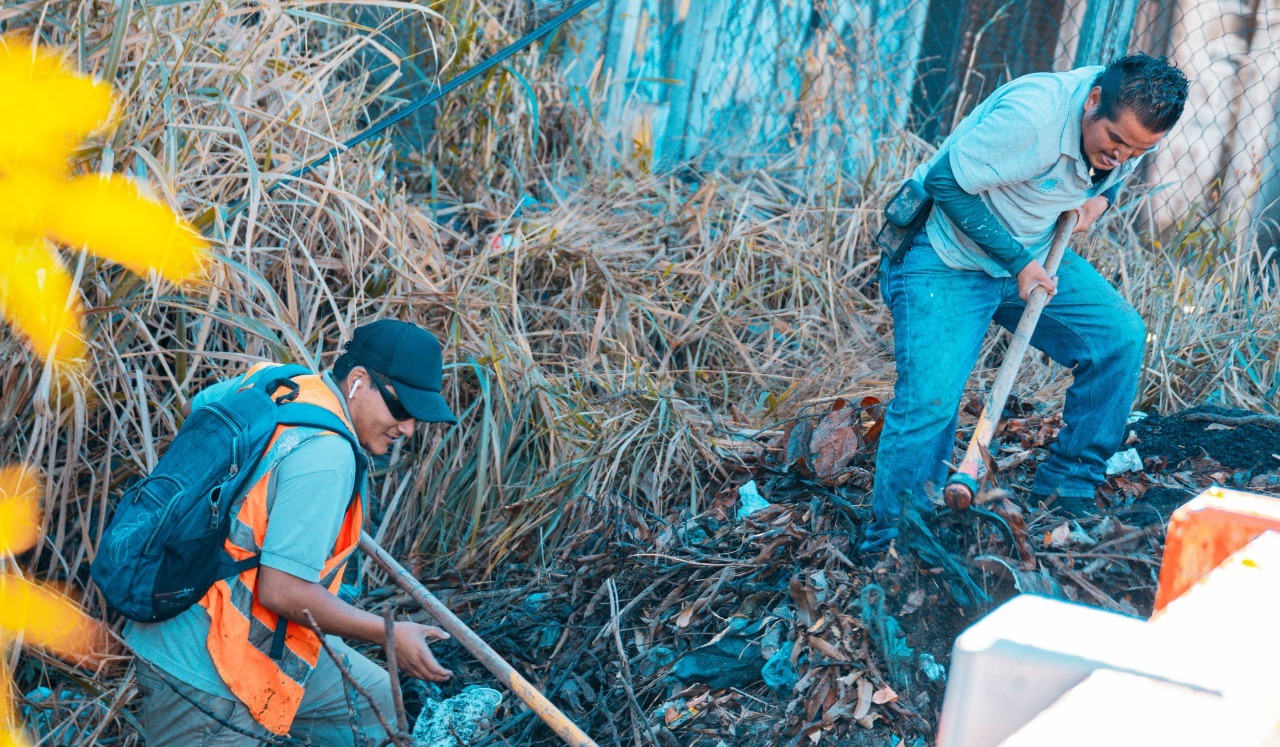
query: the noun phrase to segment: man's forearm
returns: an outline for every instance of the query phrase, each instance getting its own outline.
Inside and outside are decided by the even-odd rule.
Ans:
[[[263,606],[288,620],[310,627],[303,610],[308,610],[321,630],[326,634],[382,644],[385,640],[384,621],[378,616],[350,605],[335,596],[318,583],[305,581],[282,571],[263,566],[259,568],[258,597]]]
[[[997,263],[1012,276],[1016,276],[1034,257],[1009,234],[978,196],[966,192],[958,183],[951,168],[949,156],[943,155],[925,177],[924,188],[934,198],[935,206],[940,208],[957,228],[971,239]]]
[[[260,567],[257,594],[259,602],[268,609],[286,619],[302,625],[309,625],[303,610],[308,611],[323,633],[387,645],[385,622],[382,618],[343,602],[318,583],[310,582],[269,567]],[[438,682],[448,680],[453,673],[440,665],[431,651],[428,641],[448,639],[448,635],[440,629],[406,621],[395,622],[392,642],[399,667],[415,677]]]

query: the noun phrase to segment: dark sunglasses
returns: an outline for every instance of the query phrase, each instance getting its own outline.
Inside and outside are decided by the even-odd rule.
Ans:
[[[370,371],[370,377],[386,405],[389,412],[394,419],[398,421],[406,421],[414,418],[404,407],[400,400],[386,388],[381,379],[383,375]]]

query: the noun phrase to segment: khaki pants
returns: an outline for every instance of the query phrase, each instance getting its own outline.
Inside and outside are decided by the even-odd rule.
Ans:
[[[238,700],[228,700],[187,686],[138,658],[138,677],[142,693],[142,722],[148,747],[188,747],[257,745],[274,738],[249,715],[248,709]],[[317,666],[308,682],[290,733],[291,740],[331,747],[377,746],[387,736],[368,700],[351,689],[327,654],[322,652]],[[352,677],[372,699],[388,723],[394,726],[395,716],[388,674],[380,667],[339,641],[332,646]],[[359,725],[360,737],[355,735],[349,697],[355,706],[355,723]]]

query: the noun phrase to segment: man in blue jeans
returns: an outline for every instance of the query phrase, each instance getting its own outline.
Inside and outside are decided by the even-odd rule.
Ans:
[[[1188,79],[1164,59],[1135,53],[1106,66],[1024,76],[1002,86],[972,112],[913,175],[934,199],[934,210],[902,259],[882,265],[881,292],[894,320],[897,378],[879,442],[873,498],[874,520],[860,551],[881,552],[897,534],[896,523],[904,500],[927,504],[927,490],[942,488],[951,461],[963,389],[991,320],[1011,330],[1016,326],[1032,288],[1043,285],[1051,297],[1030,343],[1072,371],[1074,379],[1064,404],[1064,426],[1035,475],[1031,500],[1056,504],[1065,513],[1078,517],[1095,513],[1094,488],[1104,480],[1104,461],[1120,447],[1139,376],[1147,330],[1137,312],[1083,258],[1068,250],[1054,279],[1042,267],[1058,215],[1070,209],[1077,212],[1076,232],[1087,231],[1114,201],[1120,183],[1180,118],[1187,95]]]

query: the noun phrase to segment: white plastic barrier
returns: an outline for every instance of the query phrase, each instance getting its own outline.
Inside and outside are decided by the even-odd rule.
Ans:
[[[1165,607],[1157,618],[1146,621],[1054,599],[1023,594],[1002,605],[965,631],[955,644],[937,742],[938,747],[1050,747],[1087,744],[1093,747],[1183,746],[1280,747],[1280,636],[1274,632],[1280,619],[1280,533],[1266,531]]]
[[[1101,668],[1143,675],[1189,686],[1168,663],[1162,647],[1152,640],[1147,621],[1047,597],[1024,594],[1009,600],[966,630],[955,643],[939,729],[937,747],[995,747],[1093,672]]]

